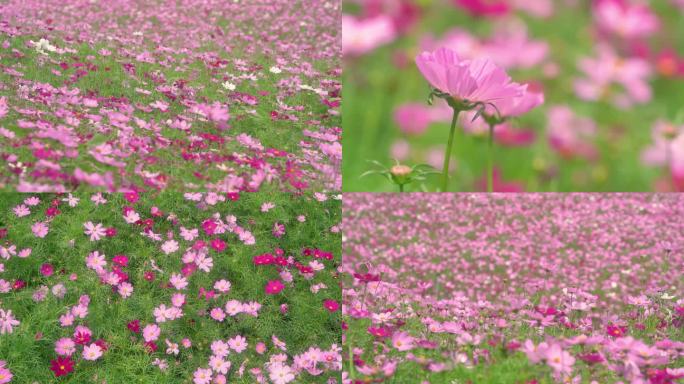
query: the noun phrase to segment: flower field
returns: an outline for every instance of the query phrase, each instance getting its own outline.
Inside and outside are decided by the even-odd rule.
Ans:
[[[0,3],[0,189],[25,192],[104,191],[157,190],[235,192],[246,191],[341,190],[340,164],[341,160],[339,6],[335,1],[277,1],[253,0],[126,1],[11,0]]]
[[[289,194],[264,192],[255,194],[176,193],[144,194],[133,192],[124,194],[2,194],[0,201],[0,383],[183,383],[206,384],[241,383],[336,383],[341,372],[340,288],[336,270],[340,261],[340,200],[334,195],[315,194],[296,197]]]
[[[676,194],[527,194],[505,195],[463,194],[346,194],[343,206],[343,320],[344,380],[353,383],[589,383],[674,384],[684,379],[684,221],[684,198]]]
[[[345,191],[358,192],[412,191],[605,192],[684,191],[684,111],[680,103],[684,96],[684,2],[677,0],[345,0],[343,6],[344,113],[345,139],[343,170]]]

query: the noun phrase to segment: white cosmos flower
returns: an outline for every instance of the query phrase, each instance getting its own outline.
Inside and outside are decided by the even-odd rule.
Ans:
[[[46,50],[50,52],[55,52],[57,48],[51,44],[47,39],[41,38],[38,42],[30,41],[30,42],[35,48],[38,53],[45,55],[47,55]]]
[[[282,71],[279,67],[273,66],[268,70],[272,73],[276,74],[280,74]]]
[[[227,81],[223,83],[222,84],[223,88],[227,89],[228,90],[233,91],[236,89],[236,85],[228,81]]]

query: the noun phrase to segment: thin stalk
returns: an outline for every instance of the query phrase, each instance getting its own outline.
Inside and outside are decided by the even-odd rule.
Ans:
[[[399,193],[404,192],[404,185],[402,184],[397,185],[399,186],[399,190],[401,192]]]
[[[352,384],[355,380],[354,360],[353,353],[353,347],[351,341],[349,337],[347,337],[348,344],[349,362],[349,368],[348,366],[350,378],[352,382]]]
[[[494,125],[489,123],[488,151],[488,163],[487,186],[487,191],[491,194],[493,191],[493,162],[494,150],[493,146],[494,132]]]
[[[443,169],[442,192],[447,192],[448,185],[449,167],[451,157],[451,153],[455,134],[457,120],[460,110],[454,108],[453,111],[454,111],[450,131],[447,147],[445,154]]]

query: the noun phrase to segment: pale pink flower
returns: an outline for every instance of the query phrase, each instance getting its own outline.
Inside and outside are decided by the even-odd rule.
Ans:
[[[48,233],[49,229],[48,225],[44,222],[40,221],[42,222],[36,222],[36,223],[32,225],[31,229],[34,235],[39,238],[44,238]]]
[[[181,275],[176,273],[175,273],[171,275],[170,281],[169,281],[172,286],[178,290],[182,290],[186,288],[188,284],[187,280]]]
[[[196,384],[209,384],[212,378],[212,373],[211,369],[198,368],[194,373],[193,376],[193,383]]]
[[[157,340],[159,336],[161,331],[159,327],[155,324],[149,324],[143,328],[143,337],[146,342],[155,341]]]
[[[392,346],[399,351],[407,351],[412,349],[415,347],[414,340],[408,333],[404,332],[395,332],[392,338]]]
[[[247,349],[248,345],[245,337],[241,336],[242,335],[238,335],[228,340],[228,343],[231,349],[233,349],[235,352],[240,353]]]
[[[94,343],[92,343],[88,346],[83,347],[83,352],[82,354],[84,359],[87,360],[93,361],[98,359],[102,356],[103,352],[101,348],[101,347]]]
[[[217,307],[211,310],[210,313],[211,318],[219,322],[221,322],[225,319],[226,315],[222,309]]]
[[[223,358],[227,356],[230,352],[228,344],[221,340],[216,340],[211,343],[210,349],[211,348],[213,354],[219,357]]]
[[[379,15],[371,18],[361,19],[346,14],[342,16],[342,54],[345,56],[357,56],[365,54],[381,46],[393,41],[398,36],[391,18],[385,15]]]
[[[11,310],[6,310],[0,309],[0,335],[5,334],[12,334],[14,326],[18,326],[20,323],[14,316]]]
[[[176,251],[179,249],[179,245],[177,241],[173,240],[169,240],[165,242],[164,242],[161,247],[162,251],[167,255]]]
[[[22,217],[26,216],[30,214],[30,210],[26,205],[22,204],[21,205],[15,206],[13,209],[14,214],[18,217]]]
[[[120,295],[125,298],[127,298],[131,296],[133,292],[133,287],[130,283],[126,282],[123,282],[118,285],[118,289],[117,290]]]
[[[95,224],[89,221],[84,224],[85,229],[84,233],[90,236],[90,241],[97,241],[104,237],[106,233],[106,229],[104,227],[101,223]]]
[[[282,363],[273,363],[275,364],[270,364],[268,368],[269,372],[269,377],[274,384],[286,384],[292,382],[295,378],[293,370],[288,366]]]
[[[61,338],[55,342],[55,351],[58,355],[65,356],[71,356],[76,350],[74,341],[70,338]]]

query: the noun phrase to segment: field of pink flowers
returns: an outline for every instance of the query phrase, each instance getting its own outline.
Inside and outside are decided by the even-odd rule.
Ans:
[[[346,194],[343,205],[343,317],[344,381],[350,383],[610,383],[653,384],[679,383],[684,377],[684,225],[684,196],[673,194],[524,194],[508,195],[460,194]]]
[[[28,192],[64,192],[78,188],[93,191],[161,190],[234,192],[263,190],[337,190],[341,189],[340,56],[340,4],[335,1],[272,0],[97,1],[73,0],[8,0],[0,4],[0,189]]]
[[[336,269],[340,261],[340,197],[318,194],[296,197],[281,193],[236,194],[192,193],[131,194],[3,194],[0,199],[0,383],[182,383],[205,384],[246,383],[278,384],[293,383],[338,383],[341,369],[340,289]]]

